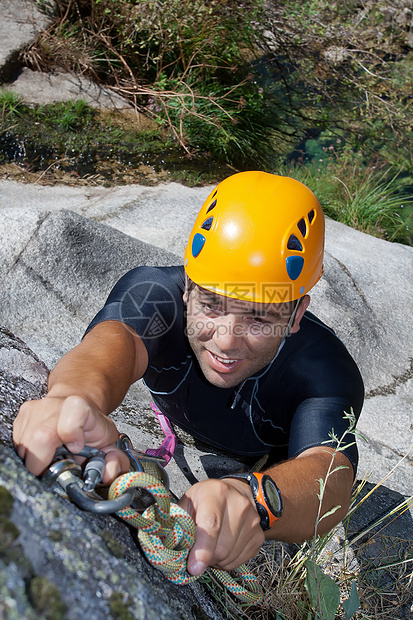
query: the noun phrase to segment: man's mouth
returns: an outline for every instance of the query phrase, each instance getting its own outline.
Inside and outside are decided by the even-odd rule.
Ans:
[[[232,360],[233,359],[222,358],[218,356],[213,354],[216,359],[220,362],[226,364],[230,364],[235,362],[239,360],[234,359]]]
[[[235,369],[243,360],[240,359],[226,358],[221,357],[209,351],[208,351],[213,368],[219,372],[229,372]]]

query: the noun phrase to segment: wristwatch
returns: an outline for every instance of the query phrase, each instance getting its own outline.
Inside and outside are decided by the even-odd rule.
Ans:
[[[261,528],[265,531],[271,528],[282,515],[282,500],[280,492],[276,484],[271,477],[262,473],[250,472],[248,473],[242,473],[226,475],[221,478],[234,478],[243,479],[249,483],[254,499],[258,513],[261,519]]]

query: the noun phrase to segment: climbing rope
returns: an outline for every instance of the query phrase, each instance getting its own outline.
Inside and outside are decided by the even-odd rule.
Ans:
[[[159,449],[142,452],[135,450],[128,436],[121,433],[118,440],[118,447],[127,454],[133,471],[118,477],[109,488],[108,500],[102,499],[95,491],[95,487],[101,482],[105,466],[105,453],[97,449],[86,446],[76,455],[88,458],[84,471],[73,459],[75,455],[63,446],[56,451],[55,460],[42,478],[50,486],[59,485],[76,504],[83,509],[100,514],[110,514],[115,513],[138,530],[138,539],[142,549],[151,565],[161,571],[170,582],[183,585],[194,581],[199,578],[189,574],[186,569],[188,554],[195,541],[195,523],[187,512],[178,506],[170,493],[168,476],[163,466],[172,456],[175,440],[169,422],[166,418],[162,425],[165,435],[165,440]],[[258,604],[262,601],[263,595],[258,580],[243,565],[235,569],[233,577],[229,572],[209,567],[207,571],[212,575],[233,595],[249,605]],[[142,512],[132,507],[137,487],[150,492],[155,502]]]
[[[132,488],[138,488],[145,489],[151,493],[156,503],[147,508],[142,514],[130,506],[120,510],[116,514],[130,524],[137,528],[140,545],[148,560],[153,566],[162,572],[169,581],[182,585],[195,581],[198,577],[190,575],[185,568],[189,552],[195,541],[195,525],[189,514],[172,501],[170,493],[157,478],[145,472],[132,472],[119,476],[109,488],[109,500],[114,500]],[[239,581],[227,572],[219,569],[211,568],[206,569],[231,593],[243,602],[250,604],[259,604],[263,597],[261,587],[256,577],[249,572],[246,566],[242,565],[234,571]]]

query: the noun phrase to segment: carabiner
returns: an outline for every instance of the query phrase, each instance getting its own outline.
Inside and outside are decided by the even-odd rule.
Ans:
[[[43,475],[42,479],[50,487],[57,485],[81,508],[99,514],[111,514],[130,506],[135,497],[136,491],[132,488],[127,490],[114,500],[103,500],[94,490],[96,485],[102,480],[105,464],[105,453],[95,448],[85,446],[83,450],[75,455],[63,446],[55,452],[55,458],[61,459],[54,462]],[[61,457],[83,456],[89,459],[83,473],[81,466],[70,458]],[[82,480],[82,473],[85,478]]]

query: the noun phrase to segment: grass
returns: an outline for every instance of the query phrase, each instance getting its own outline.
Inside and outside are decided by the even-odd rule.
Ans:
[[[411,149],[411,73],[402,6],[398,7],[391,20],[384,20],[380,9],[363,3],[314,0],[266,3],[262,0],[223,0],[78,0],[71,2],[56,0],[53,24],[23,52],[24,64],[35,70],[60,69],[77,72],[119,93],[136,107],[164,124],[188,154],[200,148],[236,167],[269,165],[273,157],[292,149],[315,132],[340,128],[352,145],[373,155],[380,151],[389,162],[412,167]],[[342,50],[343,60],[333,60],[332,49]]]
[[[82,100],[35,107],[26,106],[16,94],[4,88],[0,92],[0,165],[14,163],[21,176],[30,176],[30,180],[44,183],[49,181],[110,185],[130,183],[155,184],[164,181],[177,181],[191,186],[218,182],[238,169],[226,163],[231,158],[230,153],[251,153],[251,163],[254,159],[253,151],[272,136],[269,128],[267,136],[253,131],[253,126],[244,125],[246,109],[235,128],[227,131],[238,111],[234,108],[232,117],[222,110],[209,125],[192,114],[183,120],[187,132],[198,135],[199,149],[190,156],[163,125],[143,118],[140,126],[135,115],[128,117],[115,112],[101,112],[90,107]],[[312,189],[319,199],[327,216],[361,231],[387,240],[413,245],[413,177],[378,164],[366,163],[361,154],[339,145],[326,145],[324,141],[308,140],[305,146],[312,160],[293,164],[280,157],[266,169],[296,178]],[[184,103],[178,96],[170,110],[174,110],[173,122],[177,121]],[[211,112],[211,102],[205,97],[204,106],[205,117]],[[216,142],[215,151],[221,155],[213,158],[209,152],[212,142]],[[6,173],[10,176],[10,167],[5,166]],[[254,103],[249,113],[254,114]]]
[[[91,108],[82,100],[32,107],[26,105],[9,90],[0,90],[0,165],[14,164],[26,178],[30,175],[31,181],[76,183],[82,181],[104,185],[135,183],[152,184],[162,181],[179,181],[188,185],[211,183],[220,178],[228,168],[221,162],[213,162],[205,153],[188,159],[186,152],[161,125],[144,118],[137,119],[135,113],[125,114],[101,111]]]
[[[281,173],[291,176],[302,182],[312,189],[320,201],[326,215],[353,228],[377,237],[406,244],[413,245],[413,204],[412,181],[410,177],[404,178],[402,174],[394,172],[392,168],[382,169],[364,165],[355,154],[344,153],[340,156],[329,157],[322,161],[314,162],[305,165],[281,166]]]

